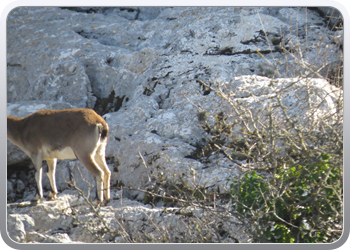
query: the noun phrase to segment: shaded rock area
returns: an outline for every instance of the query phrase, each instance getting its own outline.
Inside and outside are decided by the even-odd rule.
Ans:
[[[202,218],[205,213],[199,208],[190,208],[192,218],[175,207],[165,209],[161,200],[155,207],[143,203],[147,197],[138,188],[151,190],[158,178],[181,178],[191,186],[198,186],[224,194],[229,192],[230,182],[241,170],[223,155],[214,154],[204,159],[194,153],[206,143],[210,136],[200,126],[199,111],[209,111],[208,123],[214,123],[216,113],[230,113],[230,105],[203,84],[225,83],[228,92],[232,92],[236,98],[258,111],[276,88],[282,88],[297,80],[297,88],[291,87],[284,95],[283,104],[291,107],[290,116],[303,116],[313,111],[301,99],[303,86],[311,87],[316,103],[321,97],[328,100],[321,104],[321,112],[332,112],[341,87],[332,82],[334,73],[343,62],[339,55],[343,45],[341,14],[332,8],[239,7],[119,7],[88,8],[20,7],[12,10],[7,19],[7,113],[20,118],[41,109],[59,109],[77,107],[92,108],[104,117],[110,129],[106,154],[107,162],[112,174],[112,200],[100,209],[104,222],[98,221],[98,216],[77,191],[68,189],[67,183],[74,182],[92,201],[96,196],[94,179],[78,160],[58,162],[56,177],[59,193],[57,201],[43,202],[36,206],[29,206],[27,202],[35,196],[34,167],[27,156],[12,143],[7,143],[7,193],[8,233],[12,241],[38,243],[129,242],[130,238],[147,236],[161,239],[168,228],[175,228],[171,238],[175,243],[192,239],[185,237],[188,228],[179,225],[195,218]],[[218,218],[221,227],[217,242],[251,242],[249,234],[235,217]],[[49,178],[43,174],[44,196],[50,191]],[[128,232],[118,235],[100,227],[105,222],[105,227]],[[287,52],[299,51],[300,57],[296,57]],[[121,186],[135,188],[120,191]],[[249,94],[260,96],[258,101]],[[298,77],[310,79],[298,81]],[[44,163],[44,174],[47,167]]]

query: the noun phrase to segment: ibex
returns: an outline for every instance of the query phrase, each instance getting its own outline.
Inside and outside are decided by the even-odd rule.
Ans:
[[[39,203],[41,198],[43,198],[42,181],[42,161],[46,160],[48,167],[48,175],[51,186],[51,191],[46,200],[52,200],[56,198],[57,190],[55,176],[57,159],[73,159],[77,158],[90,173],[95,177],[97,186],[97,195],[100,202],[110,199],[110,178],[111,174],[105,160],[105,151],[109,129],[107,124],[104,119],[92,110],[80,108],[78,109],[52,110],[41,110],[22,118],[7,115],[7,138],[27,154],[33,162],[35,166],[35,178],[37,185],[37,193],[32,202]]]

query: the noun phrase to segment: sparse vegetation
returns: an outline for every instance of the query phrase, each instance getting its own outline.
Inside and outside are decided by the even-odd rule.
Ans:
[[[270,79],[268,87],[271,91],[264,90],[259,94],[247,85],[242,91],[258,105],[253,107],[250,102],[236,98],[233,90],[225,83],[207,83],[198,79],[201,89],[209,93],[213,92],[231,106],[232,113],[219,112],[213,115],[210,110],[199,110],[197,116],[202,128],[211,138],[204,143],[197,143],[196,150],[186,157],[209,163],[209,155],[220,152],[240,169],[241,174],[229,181],[230,190],[224,194],[220,194],[216,191],[199,185],[189,185],[182,176],[175,176],[171,179],[161,175],[148,179],[153,182],[152,189],[147,190],[135,189],[145,193],[144,204],[151,204],[154,209],[156,202],[162,201],[165,206],[164,213],[181,216],[182,225],[174,224],[169,228],[159,228],[150,217],[147,223],[153,228],[151,232],[141,231],[137,234],[132,233],[129,225],[121,220],[118,230],[110,228],[100,216],[98,210],[90,204],[100,224],[100,230],[95,232],[97,241],[105,241],[105,235],[121,236],[125,242],[194,242],[198,243],[217,242],[241,242],[230,234],[228,228],[239,228],[255,242],[304,243],[334,242],[341,236],[343,228],[343,129],[343,95],[341,90],[343,78],[342,51],[336,57],[340,63],[335,67],[327,63],[321,68],[329,67],[326,74],[321,75],[315,65],[307,63],[299,45],[290,44],[289,48],[283,47],[283,37],[271,41],[274,46],[281,45],[278,50],[287,57],[295,59],[295,78],[289,82],[281,83],[276,77],[280,76],[279,67],[282,63],[276,61],[266,69],[259,65],[259,72]],[[304,105],[303,113],[297,113],[284,101],[290,88],[296,93],[301,105]],[[321,88],[309,77],[316,77],[323,79],[335,86]],[[326,111],[322,108],[331,98],[334,103],[333,108]],[[144,165],[151,164],[154,159],[149,159]]]
[[[293,81],[283,84],[275,77],[282,75],[277,71],[265,70],[265,76],[272,77],[268,86],[272,91],[265,90],[257,91],[246,85],[240,90],[250,102],[236,98],[236,90],[226,83],[201,83],[227,102],[232,108],[232,114],[210,114],[215,118],[213,123],[205,121],[201,126],[211,137],[207,144],[196,151],[196,155],[206,156],[215,151],[223,154],[241,169],[241,175],[231,182],[232,213],[250,228],[254,242],[301,242],[305,243],[334,242],[340,238],[343,228],[343,94],[341,89],[343,82],[342,50],[338,50],[338,54],[333,56],[340,62],[335,68],[326,61],[320,69],[314,64],[309,64],[299,45],[291,50],[282,50],[286,57],[292,57],[299,68]],[[298,94],[300,113],[292,111],[294,107],[285,103],[286,93],[291,89]],[[313,84],[310,75],[326,80],[321,88]],[[322,107],[331,96],[335,106],[325,111]],[[327,73],[322,75],[318,72],[325,68]],[[337,88],[326,87],[326,81]],[[274,61],[277,70],[280,62]],[[326,94],[317,93],[319,88]],[[251,105],[252,101],[260,105]],[[301,112],[303,104],[305,109]],[[260,66],[260,72],[264,69]]]
[[[207,137],[193,145],[196,149],[184,157],[211,164],[210,157],[214,155],[228,159],[239,174],[227,181],[227,192],[220,192],[217,186],[204,186],[195,181],[190,183],[187,181],[197,173],[191,170],[170,177],[163,174],[157,160],[162,157],[161,152],[155,152],[144,159],[141,153],[138,154],[147,170],[149,185],[147,190],[118,183],[118,187],[123,190],[144,192],[143,203],[149,204],[152,210],[160,213],[154,218],[141,209],[143,227],[135,229],[135,222],[127,219],[129,210],[124,213],[113,212],[112,219],[102,216],[101,211],[104,207],[92,202],[89,197],[72,182],[70,187],[78,191],[86,206],[82,208],[69,207],[64,215],[73,218],[73,226],[82,225],[88,234],[92,236],[91,242],[118,243],[237,243],[241,242],[268,243],[332,243],[339,239],[343,231],[343,64],[342,45],[337,45],[338,49],[330,62],[327,47],[322,47],[323,34],[320,35],[316,58],[309,58],[302,46],[309,46],[285,38],[284,34],[271,39],[262,29],[259,39],[265,37],[271,51],[249,51],[249,54],[259,55],[265,59],[266,63],[251,71],[257,75],[257,80],[235,89],[235,81],[226,82],[208,82],[204,80],[196,79],[200,86],[198,90],[203,96],[216,95],[221,103],[230,108],[214,113],[210,110],[198,109],[197,117],[199,126]],[[119,97],[113,91],[109,97],[98,101],[95,109],[103,114],[118,110],[124,101],[125,96]],[[233,55],[232,48],[215,51],[212,55]],[[294,79],[281,80],[282,70],[286,71],[284,75],[293,74]],[[86,221],[82,220],[81,213],[82,209],[85,214],[94,214]],[[113,160],[115,172],[119,171],[119,159]],[[143,95],[150,96],[155,90],[146,89]],[[273,53],[282,53],[280,61],[274,57]],[[167,218],[166,222],[156,221],[161,215]],[[341,20],[333,29],[343,29]],[[262,84],[260,88],[251,87],[257,83]],[[269,59],[264,57],[269,53],[273,56]],[[153,165],[154,173],[147,165]],[[157,129],[150,132],[157,135]],[[338,42],[329,40],[333,45]],[[115,137],[118,142],[122,139]]]

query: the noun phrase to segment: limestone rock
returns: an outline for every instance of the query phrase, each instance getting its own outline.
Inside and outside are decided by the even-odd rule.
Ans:
[[[7,20],[7,114],[22,117],[41,109],[60,109],[74,107],[94,108],[106,119],[110,129],[106,154],[108,165],[112,173],[112,201],[100,210],[108,227],[116,229],[127,228],[129,237],[152,236],[160,242],[169,227],[176,227],[172,240],[180,242],[183,235],[189,236],[181,223],[191,221],[188,214],[203,218],[205,211],[193,207],[183,214],[177,207],[164,209],[162,201],[158,201],[155,208],[140,203],[145,197],[143,192],[132,190],[116,191],[115,185],[152,190],[159,179],[175,180],[180,177],[190,185],[226,193],[231,179],[239,173],[237,165],[218,153],[202,161],[192,155],[211,138],[199,125],[205,120],[212,125],[215,121],[215,115],[223,111],[233,123],[237,117],[229,104],[197,80],[203,81],[213,87],[220,85],[224,93],[256,112],[269,105],[274,91],[290,85],[282,97],[282,103],[289,107],[289,116],[312,117],[316,123],[321,114],[334,111],[341,88],[332,79],[342,65],[343,34],[341,29],[327,25],[329,12],[338,16],[342,14],[333,9],[270,7],[89,7],[67,8],[45,7],[20,7],[11,11]],[[7,182],[8,202],[8,233],[15,242],[130,242],[128,236],[105,231],[94,213],[78,192],[68,189],[67,184],[75,180],[76,185],[92,202],[96,195],[94,177],[76,160],[58,162],[56,180],[59,193],[57,200],[30,207],[24,203],[35,196],[35,186],[33,165],[22,151],[8,141],[7,150],[8,178]],[[218,221],[222,230],[221,242],[250,242],[250,237],[232,215]],[[308,98],[319,107],[318,112],[312,112],[306,100],[306,85],[311,92]],[[44,195],[49,191],[49,179],[43,174]],[[206,111],[205,119],[198,119],[198,112]],[[235,135],[240,136],[240,128],[236,126]]]

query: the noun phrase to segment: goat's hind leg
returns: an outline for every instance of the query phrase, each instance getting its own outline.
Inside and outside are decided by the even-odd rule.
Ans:
[[[107,201],[111,200],[110,199],[110,181],[111,173],[107,165],[105,158],[105,144],[100,144],[96,151],[95,157],[94,157],[96,162],[100,168],[103,172],[104,173],[103,177],[103,181],[104,199]]]
[[[96,180],[97,190],[97,198],[98,198],[100,202],[103,202],[103,182],[104,174],[95,161],[93,156],[91,154],[81,155],[77,153],[76,154],[76,155],[79,160],[88,171],[94,176]]]
[[[49,201],[51,200],[55,200],[58,193],[56,185],[55,177],[56,169],[57,159],[50,159],[45,161],[47,161],[48,168],[48,172],[47,174],[50,181],[51,191],[47,197],[46,199]]]

